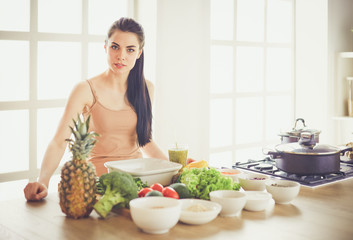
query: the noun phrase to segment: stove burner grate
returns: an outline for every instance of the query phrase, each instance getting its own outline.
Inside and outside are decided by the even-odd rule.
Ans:
[[[262,170],[272,170],[273,169],[273,165],[268,164],[264,163],[266,164],[259,164],[255,166],[254,165],[255,169]]]
[[[231,168],[238,168],[250,171],[264,174],[279,178],[300,182],[303,185],[313,187],[340,180],[350,177],[353,177],[353,164],[341,161],[341,165],[340,172],[327,174],[323,175],[299,175],[291,173],[285,172],[277,168],[274,160],[269,157],[264,158],[266,159],[259,160],[255,160],[249,159],[247,163],[238,162]]]

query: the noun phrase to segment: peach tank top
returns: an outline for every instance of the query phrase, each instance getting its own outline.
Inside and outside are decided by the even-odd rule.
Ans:
[[[92,84],[88,79],[87,81],[90,86],[94,100],[92,106],[87,109],[84,113],[85,116],[91,115],[89,130],[101,134],[97,139],[98,141],[92,150],[90,161],[95,165],[97,176],[101,176],[103,173],[107,173],[107,169],[104,165],[105,162],[110,161],[123,160],[137,158],[141,158],[142,154],[139,148],[136,130],[137,116],[135,112],[131,107],[127,110],[112,110],[105,107],[100,103]]]

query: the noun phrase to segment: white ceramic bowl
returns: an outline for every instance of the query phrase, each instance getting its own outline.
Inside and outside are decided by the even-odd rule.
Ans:
[[[219,170],[223,176],[230,177],[234,180],[232,181],[239,182],[238,177],[242,174],[244,173],[241,170],[237,169],[219,169]]]
[[[198,225],[207,223],[213,220],[217,217],[220,212],[222,208],[220,204],[213,202],[205,200],[195,199],[180,199],[179,201],[181,202],[182,206],[181,215],[179,220],[184,223],[194,225]]]
[[[243,209],[246,203],[246,194],[243,192],[241,192],[233,190],[219,190],[217,191],[213,191],[209,193],[211,201],[219,203],[222,207],[222,209],[220,213],[221,216],[226,217],[232,217],[237,216],[239,212]]]
[[[271,193],[275,203],[282,204],[287,204],[291,202],[298,194],[300,190],[300,184],[296,182],[287,180],[271,179],[265,182],[267,192]]]
[[[270,204],[271,199],[273,202],[271,193],[261,191],[246,191],[245,194],[246,194],[246,198],[247,200],[245,205],[244,208],[245,209],[249,211],[262,211],[266,209]]]
[[[269,180],[269,176],[263,174],[253,173],[245,173],[240,175],[239,174],[238,180],[239,178],[239,182],[242,188],[247,191],[261,191],[265,190],[265,182],[268,178]]]
[[[180,217],[181,211],[181,203],[177,199],[162,197],[147,197],[143,198],[137,198],[130,201],[130,210],[132,219],[135,224],[146,233],[157,234],[162,234],[168,232],[170,228],[174,227],[177,223]]]
[[[115,171],[125,172],[130,174],[134,177],[139,177],[143,182],[147,182],[147,185],[151,185],[155,183],[159,183],[165,186],[170,184],[173,176],[177,174],[182,165],[178,163],[171,162],[167,160],[164,160],[152,158],[139,158],[141,159],[136,159],[113,161],[107,162],[103,165],[108,168],[108,172]]]

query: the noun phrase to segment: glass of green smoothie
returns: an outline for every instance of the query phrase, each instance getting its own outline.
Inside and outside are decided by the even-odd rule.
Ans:
[[[168,148],[169,158],[170,161],[182,164],[184,168],[185,164],[186,165],[188,150],[188,146],[186,145],[185,145],[176,144],[172,145]]]

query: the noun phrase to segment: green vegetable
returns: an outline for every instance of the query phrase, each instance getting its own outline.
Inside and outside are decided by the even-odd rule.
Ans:
[[[96,186],[97,188],[96,193],[102,195],[104,194],[104,189],[100,181],[99,182],[99,177],[96,177]]]
[[[138,188],[138,192],[139,191],[144,188],[148,187],[147,182],[142,182],[141,178],[138,177],[134,177],[134,180]]]
[[[155,196],[159,196],[163,197],[163,194],[160,192],[156,190],[154,190],[149,192],[144,196],[146,197]]]
[[[95,211],[102,217],[105,218],[112,209],[114,207],[118,208],[125,207],[129,208],[129,202],[133,199],[138,197],[137,193],[138,189],[136,184],[133,178],[130,174],[122,172],[112,172],[107,174],[103,174],[99,179],[100,184],[104,191],[104,194],[94,206]]]
[[[175,184],[171,184],[169,187],[173,188],[178,194],[180,199],[186,198],[190,198],[192,197],[189,190],[185,184],[183,183],[173,183]]]
[[[240,183],[234,182],[231,178],[223,176],[220,172],[213,168],[208,169],[206,168],[201,168],[185,169],[185,167],[180,176],[180,182],[185,184],[194,198],[209,200],[210,199],[209,194],[211,191],[220,190],[240,190]]]

